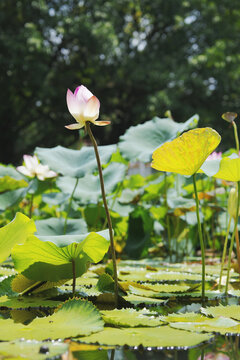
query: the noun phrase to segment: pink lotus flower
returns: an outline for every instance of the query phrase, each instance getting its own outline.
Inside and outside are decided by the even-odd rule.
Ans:
[[[36,155],[32,156],[28,155],[23,155],[25,166],[18,166],[16,169],[24,175],[32,178],[36,177],[40,180],[44,180],[47,178],[51,178],[57,176],[57,173],[49,169],[48,165],[41,165]]]
[[[215,152],[214,150],[214,152],[210,154],[206,160],[221,160],[222,158],[222,152]]]
[[[91,122],[96,125],[100,126],[104,126],[110,124],[110,121],[95,121],[99,116],[100,103],[96,96],[95,96],[84,86],[82,85],[77,87],[74,93],[73,93],[68,89],[66,98],[68,109],[71,114],[75,119],[78,122],[76,123],[65,126],[67,128],[71,130],[79,129],[85,126],[85,124],[87,121]]]
[[[229,356],[226,355],[222,353],[211,353],[213,352],[209,353],[204,356],[204,360],[230,360]],[[199,356],[197,360],[201,360],[201,356]]]

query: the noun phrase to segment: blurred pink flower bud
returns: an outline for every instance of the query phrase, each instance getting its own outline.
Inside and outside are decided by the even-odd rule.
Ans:
[[[226,355],[222,353],[217,353],[217,354],[210,352],[212,353],[209,353],[204,356],[204,360],[230,360],[230,358]],[[199,356],[197,360],[201,360],[201,356]]]
[[[222,152],[216,152],[214,151],[213,153],[208,156],[207,160],[221,160],[222,158]]]

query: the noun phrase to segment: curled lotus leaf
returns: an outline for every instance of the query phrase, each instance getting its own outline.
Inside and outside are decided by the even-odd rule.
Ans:
[[[216,178],[217,178],[228,181],[240,181],[240,158],[234,158],[224,157],[221,161],[219,171],[214,175],[212,175]]]
[[[220,135],[216,131],[211,128],[198,128],[196,129],[187,131],[182,135],[170,142],[165,143],[153,152],[153,158],[152,167],[157,170],[177,173],[183,175],[192,175],[198,171],[205,160],[219,144],[221,139]]]

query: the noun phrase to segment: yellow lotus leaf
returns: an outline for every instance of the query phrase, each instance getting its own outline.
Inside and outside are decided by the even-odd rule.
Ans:
[[[167,142],[154,151],[153,156],[153,161],[151,165],[154,169],[161,171],[174,172],[183,175],[192,175],[197,172],[206,159],[218,145],[221,140],[221,136],[216,131],[211,128],[198,128],[196,129],[187,131],[177,138],[170,142]]]
[[[228,181],[233,181],[235,182],[240,181],[240,158],[230,159],[232,158],[224,157],[221,161],[219,171],[214,175],[212,175],[216,178],[217,178]]]

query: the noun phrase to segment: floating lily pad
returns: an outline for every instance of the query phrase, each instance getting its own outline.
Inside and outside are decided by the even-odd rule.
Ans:
[[[164,302],[165,302],[165,300],[154,298],[142,296],[131,294],[126,295],[128,296],[124,296],[124,299],[134,305],[136,305],[136,306],[141,304],[146,305],[155,305],[160,304]]]
[[[201,321],[203,318],[202,314],[191,312],[189,313],[175,313],[169,314],[165,316],[159,316],[159,318],[163,321],[171,323],[176,322],[176,323],[181,322],[187,322],[192,321],[190,322],[197,321]]]
[[[99,312],[93,304],[87,301],[83,301],[78,299],[71,299],[63,304],[61,308],[52,315],[48,317],[34,319],[30,324],[26,326],[18,323],[13,323],[12,319],[0,319],[0,340],[10,340],[22,338],[29,339],[42,340],[50,338],[55,339],[89,335],[89,334],[103,330],[104,323]]]
[[[191,288],[190,287],[185,285],[175,285],[161,284],[163,285],[158,284],[158,285],[154,287],[154,285],[149,286],[149,289],[140,288],[135,286],[130,285],[129,288],[130,293],[137,295],[143,296],[156,298],[160,298],[162,297],[162,293],[166,293],[168,294],[172,292],[173,294],[180,292],[182,293],[187,291]]]
[[[103,316],[104,321],[108,324],[110,324],[125,327],[141,327],[139,326],[155,327],[163,324],[164,323],[158,319],[160,318],[155,318],[153,313],[150,311],[146,309],[138,310],[138,311],[134,309],[120,309],[122,310],[114,309],[116,310],[103,311],[101,312]]]
[[[80,341],[85,343],[92,344],[97,343],[101,345],[116,345],[122,346],[126,345],[131,346],[139,346],[141,345],[145,347],[177,347],[184,348],[194,346],[204,341],[209,340],[213,337],[208,334],[191,333],[187,331],[179,330],[174,329],[169,326],[161,326],[154,328],[136,328],[118,329],[106,327],[103,331],[98,333],[98,334],[87,337],[81,338]]]
[[[46,298],[34,297],[29,297],[31,296],[24,297],[18,296],[20,297],[9,297],[5,295],[5,296],[0,297],[0,308],[19,309],[29,308],[32,307],[37,308],[41,307],[44,308],[57,307],[60,303],[61,305],[61,301],[50,300],[44,299]],[[0,338],[1,340],[1,335]]]
[[[226,306],[220,305],[219,306],[215,306],[211,307],[203,308],[201,310],[202,313],[209,316],[209,315],[215,317],[219,317],[219,316],[232,318],[240,321],[240,305],[230,305]]]
[[[202,318],[198,320],[195,321],[195,316],[194,316],[191,323],[191,319],[189,317],[187,322],[178,322],[170,323],[170,326],[175,328],[182,329],[195,332],[210,332],[219,333],[223,335],[228,333],[235,334],[239,334],[240,332],[240,323],[232,319],[225,317],[219,317],[212,319],[202,316]]]
[[[27,360],[39,360],[46,359],[46,355],[49,358],[59,356],[68,351],[68,344],[63,343],[59,342],[52,342],[54,341],[49,342],[27,341],[23,341],[19,340],[19,341],[4,342],[0,342],[0,353],[1,357],[8,359]]]

